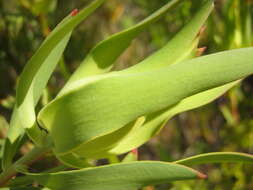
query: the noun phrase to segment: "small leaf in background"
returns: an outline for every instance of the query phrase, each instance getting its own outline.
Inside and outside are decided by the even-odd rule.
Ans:
[[[202,164],[217,163],[224,163],[228,162],[235,163],[244,163],[253,164],[253,155],[243,153],[227,152],[212,152],[214,153],[209,153],[197,155],[192,157],[188,157],[188,158],[176,161],[174,163],[185,165],[189,166]]]
[[[57,5],[57,0],[37,0],[33,1],[27,0],[20,0],[19,2],[22,6],[26,8],[30,11],[35,15],[37,16],[41,14],[46,14],[55,10]]]

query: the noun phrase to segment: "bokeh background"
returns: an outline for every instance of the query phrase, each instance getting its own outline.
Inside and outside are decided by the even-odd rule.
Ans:
[[[170,161],[201,153],[220,151],[233,151],[253,153],[253,77],[249,77],[216,101],[204,107],[181,114],[169,121],[167,125],[158,136],[139,148],[139,160],[155,160]],[[4,137],[10,116],[15,100],[15,88],[19,75],[27,61],[58,22],[75,8],[80,8],[88,4],[91,0],[0,0],[0,130],[0,138]],[[53,98],[88,52],[96,43],[114,33],[133,25],[153,12],[170,0],[110,0],[99,9],[74,31],[70,42],[61,61],[50,81],[41,101],[41,105],[45,104]],[[206,47],[204,54],[207,54],[224,50],[252,46],[253,44],[252,20],[253,12],[253,0],[216,0],[215,9],[206,24],[206,30],[201,36],[201,41],[199,47]],[[185,0],[172,10],[162,19],[140,35],[120,58],[115,66],[115,70],[123,69],[137,63],[151,53],[165,44],[185,24],[199,8],[201,0]],[[253,166],[240,164],[214,164],[201,166],[197,168],[209,175],[208,180],[177,182],[172,184],[154,187],[147,187],[146,190],[239,190],[253,190]]]

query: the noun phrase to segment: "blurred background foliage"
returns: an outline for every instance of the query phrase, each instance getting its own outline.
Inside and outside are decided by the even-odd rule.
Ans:
[[[213,103],[198,109],[181,114],[170,121],[156,138],[139,148],[139,159],[144,160],[148,159],[170,161],[201,153],[217,151],[233,151],[253,153],[253,77],[249,77],[241,84],[237,86]],[[45,38],[60,20],[75,8],[84,6],[90,2],[89,0],[74,0],[70,1],[56,0],[0,0],[0,135],[1,139],[5,136],[8,123],[15,99],[15,86],[24,65]],[[167,2],[169,0],[124,0],[110,0],[86,21],[75,30],[63,57],[44,94],[40,106],[46,103],[53,98],[90,49],[99,41],[114,33],[130,26],[147,16]],[[253,0],[217,0],[215,9],[206,25],[206,29],[201,35],[200,47],[206,47],[205,54],[236,48],[252,46],[253,42],[252,24]],[[115,70],[123,69],[137,63],[151,53],[165,44],[192,16],[200,6],[199,0],[185,0],[159,21],[137,38],[117,62]],[[156,187],[147,187],[146,190],[196,190],[200,189],[225,190],[253,190],[253,166],[234,164],[223,164],[221,165],[205,165],[197,168],[208,174],[209,179],[205,181],[194,181],[178,182],[168,185]]]

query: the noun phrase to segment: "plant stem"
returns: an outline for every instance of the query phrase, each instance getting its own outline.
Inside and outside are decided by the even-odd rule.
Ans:
[[[47,145],[46,147],[35,147],[28,153],[22,157],[14,163],[7,169],[1,173],[0,178],[0,187],[4,187],[8,182],[9,180],[15,176],[18,171],[18,168],[20,168],[23,166],[28,166],[33,163],[33,162],[37,160],[43,155],[49,151],[50,151],[50,149]]]

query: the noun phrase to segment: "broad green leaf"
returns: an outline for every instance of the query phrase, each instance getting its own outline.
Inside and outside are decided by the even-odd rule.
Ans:
[[[151,114],[146,118],[146,122],[141,126],[130,132],[125,138],[121,140],[117,146],[106,152],[113,154],[121,154],[126,152],[143,144],[153,137],[162,129],[169,119],[178,114],[204,105],[209,103],[220,96],[232,87],[239,83],[236,81],[213,89],[202,92],[184,99],[180,102],[174,106],[170,107],[167,109]]]
[[[214,153],[209,153],[197,155],[192,157],[188,157],[188,158],[176,161],[174,163],[185,165],[189,166],[202,164],[217,163],[233,162],[234,163],[244,163],[253,164],[253,155],[243,153],[229,152],[212,152]]]
[[[112,155],[107,153],[109,149],[110,149],[118,143],[120,139],[124,138],[126,134],[127,134],[132,130],[136,128],[137,128],[143,124],[145,120],[144,118],[139,118],[133,125],[132,121],[131,123],[112,133],[108,135],[104,136],[100,138],[94,139],[91,141],[83,145],[81,150],[79,151],[83,152],[81,154],[87,156],[85,157],[99,158],[111,156]],[[81,158],[83,157],[77,156],[80,154],[75,154],[71,152],[69,152],[66,154],[62,155],[55,152],[55,154],[60,161],[66,165],[70,166],[74,168],[82,168],[87,167],[87,162],[86,158]]]
[[[130,72],[141,70],[150,70],[156,68],[163,67],[167,65],[174,64],[186,59],[193,53],[191,53],[197,46],[198,38],[194,39],[213,7],[212,1],[207,1],[189,23],[163,48],[152,55],[137,65],[125,71]],[[213,91],[201,93],[189,98],[178,105],[166,109],[146,116],[146,122],[142,127],[136,128],[129,133],[118,145],[108,152],[116,154],[120,153],[124,153],[130,150],[139,146],[147,141],[155,135],[164,125],[170,118],[179,113],[185,111],[196,108],[200,106],[204,105],[210,102],[221,95],[227,90],[233,86],[229,84],[225,86],[218,89],[214,89]]]
[[[111,36],[107,39],[101,42],[93,48],[78,68],[71,77],[65,86],[60,93],[60,95],[67,92],[70,85],[74,82],[89,76],[101,74],[107,72],[112,68],[115,61],[124,51],[130,45],[134,38],[146,29],[146,28],[159,19],[181,0],[172,0],[161,8],[145,19],[137,24],[127,29],[115,34]]]
[[[197,35],[201,27],[207,18],[211,11],[213,6],[212,1],[207,1],[200,10],[193,18],[173,39],[162,49],[158,51],[154,54],[140,63],[140,66],[135,66],[131,68],[126,72],[136,72],[141,68],[146,70],[150,70],[152,68],[157,68],[171,64],[176,63],[190,56],[194,52],[196,48],[198,43],[198,39]],[[94,139],[85,145],[83,145],[81,150],[83,155],[90,157],[104,157],[108,153],[110,149],[122,140],[125,135],[131,133],[135,134],[136,129],[140,128],[144,121],[143,118],[138,119],[133,127],[131,123],[121,129],[117,131],[104,136],[100,136]],[[153,63],[154,57],[159,57],[159,61]],[[131,146],[132,143],[127,142],[128,146]],[[63,156],[67,158],[66,154]],[[126,152],[130,150],[129,148]],[[123,34],[127,33],[122,32]],[[152,16],[149,18],[153,18]],[[180,46],[177,44],[181,44]],[[141,136],[145,136],[144,134]],[[121,142],[119,146],[122,144]],[[136,133],[139,134],[139,132]]]
[[[253,48],[245,48],[236,50],[222,52],[189,60],[151,71],[130,74],[122,72],[114,72],[98,77],[90,78],[90,81],[85,80],[81,80],[73,84],[71,91],[48,104],[39,114],[38,118],[40,123],[48,130],[52,137],[55,145],[56,152],[65,153],[72,151],[78,155],[81,150],[83,145],[95,138],[116,131],[137,118],[141,116],[160,111],[176,104],[185,98],[206,90],[214,88],[250,75],[253,71],[252,63],[253,53]]]
[[[148,185],[155,184],[161,184],[168,183],[173,181],[194,179],[201,178],[205,178],[204,175],[192,169],[180,165],[167,163],[163,162],[142,161],[140,162],[134,162],[118,164],[115,164],[104,166],[79,170],[47,174],[37,174],[31,175],[38,183],[47,187],[54,190],[63,190],[61,189],[76,190],[84,189],[93,190],[124,190],[137,189]]]
[[[5,144],[3,162],[3,167],[7,166],[11,162],[14,155],[16,151],[15,147],[19,147],[19,139],[22,138],[24,132],[23,128],[27,128],[28,134],[32,140],[39,144],[43,141],[41,134],[42,133],[35,124],[36,118],[34,108],[38,102],[43,90],[45,87],[56,65],[61,57],[70,37],[71,31],[84,19],[91,13],[100,5],[105,1],[103,0],[96,0],[88,7],[84,9],[78,14],[74,16],[69,15],[56,27],[43,43],[37,51],[32,57],[27,64],[24,69],[21,75],[17,88],[17,96],[16,105],[12,117],[9,131],[8,132],[8,138]]]
[[[64,89],[61,91],[60,95],[67,92],[73,82],[83,78],[89,76],[102,73],[108,71],[111,67],[116,59],[129,45],[134,38],[147,27],[152,23],[156,21],[172,7],[179,1],[172,1],[164,6],[160,9],[144,20],[136,25],[126,30],[112,36],[98,44],[91,52],[73,75],[66,85]],[[187,33],[187,40],[183,40],[178,37],[170,44],[175,44],[166,49],[170,50],[175,48],[176,44],[182,42],[183,44],[182,48],[179,48],[183,51],[178,51],[178,57],[189,56],[187,55],[197,47],[198,38],[196,38],[198,31],[210,12],[212,6],[209,0],[209,3],[205,5],[200,15],[200,13],[196,15],[192,22],[190,26],[185,27],[182,31],[182,35]],[[109,149],[113,146],[117,144],[128,132],[130,130],[137,127],[135,122],[135,126],[130,126],[131,122],[121,131],[117,131],[104,137],[94,139],[84,147],[84,145],[82,149],[83,154],[93,157],[106,156],[99,153]],[[99,67],[100,63],[108,65],[104,68],[100,66]],[[90,55],[92,57],[96,56],[96,60],[99,60],[94,62],[94,59],[90,59]],[[71,158],[73,158],[72,153],[69,153]],[[137,122],[140,126],[143,123]],[[109,59],[104,59],[105,55]],[[67,154],[62,157],[67,158]],[[103,61],[99,61],[101,57]],[[59,159],[62,156],[58,155]],[[116,46],[112,45],[116,43]],[[78,164],[80,162],[77,160]],[[195,18],[198,17],[198,20]]]

